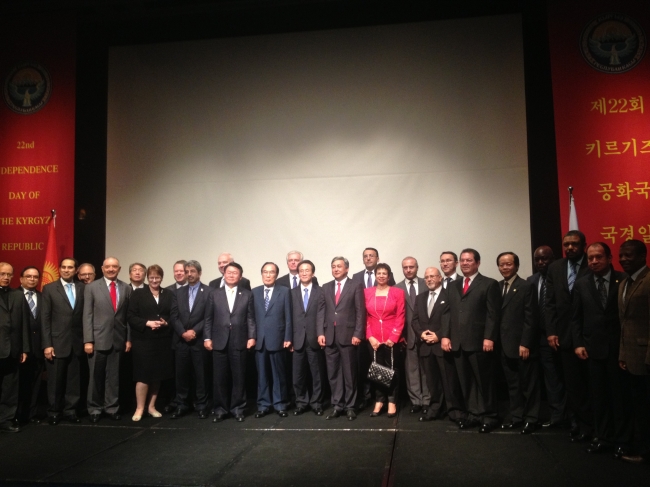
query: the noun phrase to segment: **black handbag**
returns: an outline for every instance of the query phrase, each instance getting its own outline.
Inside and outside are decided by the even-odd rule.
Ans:
[[[391,368],[378,364],[376,358],[376,350],[373,350],[374,354],[374,359],[370,366],[367,377],[371,381],[381,386],[388,388],[390,388],[395,377],[395,371],[393,368],[393,347],[391,347]]]

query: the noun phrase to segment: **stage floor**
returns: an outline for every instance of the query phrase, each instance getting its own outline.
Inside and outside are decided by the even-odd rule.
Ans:
[[[584,452],[585,444],[570,444],[567,430],[540,431],[528,436],[507,432],[479,433],[475,430],[461,431],[448,420],[419,423],[418,416],[403,408],[397,418],[369,418],[369,410],[361,412],[355,422],[344,417],[328,421],[309,412],[297,417],[279,418],[275,413],[258,420],[249,415],[242,424],[229,419],[217,424],[191,414],[177,420],[146,418],[136,424],[126,414],[120,422],[104,419],[97,425],[90,424],[87,417],[78,425],[62,423],[55,427],[46,424],[25,426],[20,434],[0,434],[0,477],[3,485],[29,485],[37,483],[76,485],[199,485],[236,486],[406,486],[433,485],[437,487],[482,486],[533,486],[556,487],[597,486],[638,487],[650,485],[650,466],[626,464],[613,458],[611,453],[592,456]]]

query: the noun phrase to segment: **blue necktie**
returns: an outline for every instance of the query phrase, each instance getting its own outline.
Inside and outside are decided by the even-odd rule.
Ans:
[[[72,285],[73,284],[70,283],[66,284],[67,291],[67,295],[72,308],[74,309],[75,304],[75,300],[74,295],[72,289]]]
[[[269,302],[270,301],[269,296],[269,289],[265,289],[265,297],[264,301],[265,311],[268,310]]]
[[[295,288],[297,285],[297,276],[294,275],[293,278],[293,284],[292,288]]]
[[[34,318],[36,318],[36,303],[34,299],[33,298],[34,292],[32,291],[28,291],[28,304],[31,312]]]
[[[568,284],[568,288],[570,292],[571,292],[576,279],[576,264],[571,261],[569,261],[569,269]]]
[[[190,312],[192,311],[194,302],[195,301],[196,291],[198,286],[194,288],[192,287],[190,287],[189,292],[189,306]]]
[[[305,288],[304,291],[305,294],[304,295],[303,303],[305,312],[306,312],[308,306],[309,298],[309,292],[308,288]]]

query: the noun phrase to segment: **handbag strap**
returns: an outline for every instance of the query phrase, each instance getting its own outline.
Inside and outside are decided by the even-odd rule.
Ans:
[[[391,351],[391,370],[393,370],[393,350],[394,346],[389,348],[392,350]]]

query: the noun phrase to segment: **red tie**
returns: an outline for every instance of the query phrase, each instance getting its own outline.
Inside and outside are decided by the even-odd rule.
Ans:
[[[115,312],[117,309],[117,296],[116,285],[114,281],[113,280],[110,284],[110,295],[114,310]]]
[[[470,279],[468,276],[465,280],[463,288],[463,293],[464,295],[467,291],[469,287],[470,283]]]
[[[339,282],[337,282],[337,290],[335,296],[335,302],[336,306],[338,304],[341,292],[341,283]]]

